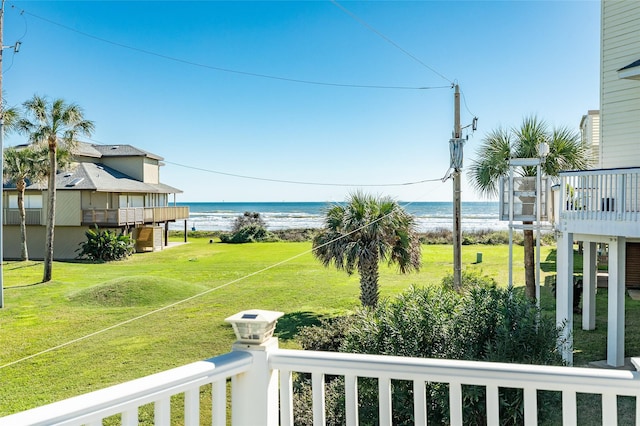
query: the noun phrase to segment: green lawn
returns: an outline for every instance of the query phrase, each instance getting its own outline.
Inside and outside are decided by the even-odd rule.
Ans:
[[[239,245],[211,244],[204,239],[191,239],[190,243],[155,253],[136,254],[130,260],[105,264],[55,262],[52,283],[40,284],[42,265],[38,262],[8,262],[4,266],[5,307],[0,313],[0,416],[30,408],[198,360],[229,352],[234,339],[231,327],[223,319],[242,310],[255,308],[282,311],[286,314],[277,324],[281,347],[296,348],[295,335],[298,327],[316,322],[321,317],[345,314],[358,306],[358,278],[323,266],[310,255],[311,243],[264,243]],[[381,298],[394,295],[411,285],[425,286],[440,282],[443,276],[451,271],[452,246],[424,245],[423,266],[418,274],[399,275],[394,267],[381,267]],[[464,269],[480,271],[506,285],[508,274],[508,248],[504,246],[463,246]],[[598,331],[592,332],[576,331],[576,364],[604,357],[606,323],[606,291],[598,294]],[[523,285],[522,247],[515,247],[514,284]],[[555,265],[551,248],[543,246],[544,275],[554,273]],[[637,326],[638,302],[627,300],[628,328]],[[553,314],[553,300],[548,288],[542,288],[542,306],[548,314]],[[640,338],[628,336],[627,352],[640,355]],[[168,308],[105,331],[100,331],[164,307]],[[483,263],[475,264],[476,252],[483,252]],[[198,294],[184,303],[174,303]],[[579,330],[580,319],[578,315],[575,320]],[[68,342],[74,343],[53,349]]]

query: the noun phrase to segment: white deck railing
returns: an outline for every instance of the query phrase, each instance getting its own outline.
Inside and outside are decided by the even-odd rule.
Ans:
[[[562,183],[561,198],[560,205],[565,218],[589,220],[612,220],[637,221],[640,217],[640,168],[629,168],[627,169],[611,169],[563,172],[560,174]]]
[[[150,403],[154,405],[154,425],[170,425],[171,416],[170,409],[172,396],[184,393],[184,411],[183,416],[185,425],[198,425],[200,420],[200,388],[211,383],[214,405],[212,412],[213,426],[226,426],[227,379],[247,371],[251,368],[252,358],[249,352],[236,351],[204,361],[197,362],[128,382],[9,416],[0,418],[0,426],[101,425],[102,420],[115,415],[121,415],[121,425],[138,425],[139,408]]]
[[[577,397],[578,393],[601,395],[602,425],[616,425],[618,421],[617,396],[630,396],[636,399],[636,424],[640,424],[640,408],[637,403],[640,392],[640,376],[639,372],[595,369],[411,358],[387,356],[288,350],[278,349],[276,338],[261,345],[235,345],[233,352],[205,361],[199,362],[0,419],[1,426],[38,425],[79,425],[83,424],[100,425],[104,418],[121,413],[122,425],[137,425],[139,406],[154,403],[155,425],[170,425],[170,396],[184,393],[184,425],[199,425],[201,413],[199,402],[200,387],[212,383],[213,400],[211,416],[213,425],[227,425],[227,379],[231,377],[231,425],[293,425],[293,373],[310,373],[312,377],[313,424],[325,425],[324,384],[326,374],[345,377],[346,425],[359,424],[357,400],[358,377],[370,377],[378,379],[379,425],[391,425],[393,414],[391,380],[413,381],[415,424],[427,424],[425,384],[432,382],[449,384],[450,425],[463,425],[462,385],[474,385],[486,387],[487,425],[499,425],[499,388],[523,389],[525,425],[537,425],[537,390],[562,392],[562,424],[577,425]]]

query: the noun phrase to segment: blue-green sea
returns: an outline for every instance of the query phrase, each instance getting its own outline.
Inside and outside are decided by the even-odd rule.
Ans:
[[[334,203],[324,202],[192,202],[188,203],[177,203],[178,206],[188,206],[190,210],[190,216],[187,224],[188,229],[226,231],[230,230],[236,217],[246,212],[258,212],[266,223],[268,229],[273,230],[311,228],[320,228],[323,224],[324,212]],[[453,206],[451,202],[398,202],[407,211],[415,216],[418,231],[423,232],[440,228],[452,229]],[[473,230],[492,229],[497,230],[507,229],[507,222],[498,221],[498,202],[463,202],[461,208],[463,230]],[[184,222],[179,222],[171,225],[171,229],[184,229]]]

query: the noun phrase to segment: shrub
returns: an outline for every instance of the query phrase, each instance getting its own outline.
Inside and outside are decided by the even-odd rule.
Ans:
[[[417,357],[545,364],[562,364],[556,345],[559,334],[553,318],[541,317],[539,310],[521,293],[496,287],[492,279],[475,274],[463,274],[464,291],[458,294],[446,287],[412,288],[393,299],[382,302],[374,309],[361,309],[346,323],[329,324],[329,329],[322,330],[318,327],[306,331],[304,340],[308,342],[318,341],[323,348],[338,348],[343,352],[378,354]],[[410,424],[413,414],[413,383],[394,379],[392,393],[394,410],[393,424]],[[465,424],[486,424],[485,388],[476,386],[463,386],[463,413]],[[426,388],[430,423],[441,424],[449,422],[448,386],[441,383],[427,383]],[[523,400],[521,390],[500,388],[500,408],[501,424],[510,425],[523,423]],[[377,380],[361,378],[359,382],[360,419],[377,419]],[[539,419],[544,422],[555,407],[549,399],[558,395],[541,394]],[[339,401],[341,395],[328,395],[326,400]],[[326,388],[332,392],[343,392],[337,387]],[[333,409],[344,410],[343,405]]]
[[[480,275],[481,273],[473,271],[470,272],[466,271],[462,271],[461,276],[461,282],[462,286],[461,291],[467,291],[476,288],[497,288],[497,283],[492,277]],[[442,286],[448,290],[453,290],[453,275],[448,273],[442,280]]]
[[[260,228],[266,228],[266,224],[258,212],[250,212],[246,211],[243,215],[239,216],[235,219],[233,227],[231,233],[238,233],[242,229],[248,226],[254,225]]]
[[[488,229],[481,230],[463,231],[461,245],[472,245],[476,244],[491,245],[508,244],[509,239],[508,235],[508,231],[496,231]],[[421,244],[452,244],[452,230],[441,228],[419,234]],[[522,245],[523,241],[523,236],[522,232],[513,232],[514,244]]]
[[[243,243],[265,241],[277,241],[277,237],[273,234],[267,231],[265,223],[257,212],[245,212],[242,216],[238,216],[235,220],[231,233],[224,233],[220,234],[220,240],[224,243]]]
[[[316,229],[306,228],[304,229],[287,229],[272,231],[275,235],[280,241],[297,242],[303,242],[312,241],[314,236],[319,231]]]
[[[346,334],[350,328],[354,320],[354,316],[343,316],[327,319],[322,319],[319,325],[304,327],[301,329],[297,337],[303,349],[307,350],[322,351],[329,351],[338,352]]]
[[[86,231],[87,241],[80,243],[80,248],[75,251],[80,252],[78,257],[94,261],[107,261],[120,260],[129,257],[134,251],[134,242],[129,236],[121,233],[117,235],[115,231],[107,230],[100,230],[96,225],[95,228]]]
[[[222,243],[244,243],[266,241],[276,241],[277,239],[273,234],[267,231],[264,227],[257,225],[247,225],[235,232],[230,234],[221,234],[220,237]]]

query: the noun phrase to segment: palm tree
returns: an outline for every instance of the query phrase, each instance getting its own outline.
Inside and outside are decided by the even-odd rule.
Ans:
[[[46,166],[47,152],[47,148],[30,146],[23,148],[8,148],[4,154],[4,161],[3,174],[5,179],[15,182],[18,193],[17,201],[20,217],[21,245],[21,259],[25,261],[29,260],[28,255],[26,225],[26,213],[24,203],[24,198],[25,190],[29,182],[36,182],[44,178],[48,171]]]
[[[521,127],[508,130],[500,128],[489,133],[484,139],[477,153],[477,159],[473,161],[470,167],[468,176],[473,187],[481,194],[488,197],[495,197],[499,192],[498,183],[500,177],[505,177],[509,175],[509,158],[539,158],[538,147],[543,141],[549,145],[549,154],[545,157],[541,167],[543,173],[549,176],[557,176],[561,170],[584,169],[589,165],[589,155],[587,147],[582,143],[578,133],[565,127],[555,128],[550,131],[544,121],[532,116],[524,119]],[[526,295],[535,300],[534,238],[532,230],[524,230],[524,257]],[[520,176],[536,176],[536,167],[519,167],[514,172]],[[527,225],[532,222],[522,222]]]
[[[85,119],[82,109],[77,104],[67,104],[63,99],[56,99],[51,102],[46,98],[35,95],[23,104],[25,115],[18,123],[18,129],[28,135],[30,142],[38,144],[45,144],[48,148],[48,186],[47,221],[43,282],[51,281],[52,269],[56,194],[57,154],[59,143],[71,153],[78,141],[77,136],[82,135],[90,136],[94,128],[94,122]]]
[[[346,205],[335,205],[327,211],[324,226],[313,240],[313,253],[326,267],[332,263],[339,269],[352,274],[356,268],[360,276],[360,300],[365,307],[373,307],[377,305],[379,294],[378,279],[379,275],[378,268],[380,260],[398,264],[401,274],[420,269],[420,243],[414,228],[414,218],[389,197],[376,197],[357,192],[350,196]]]

